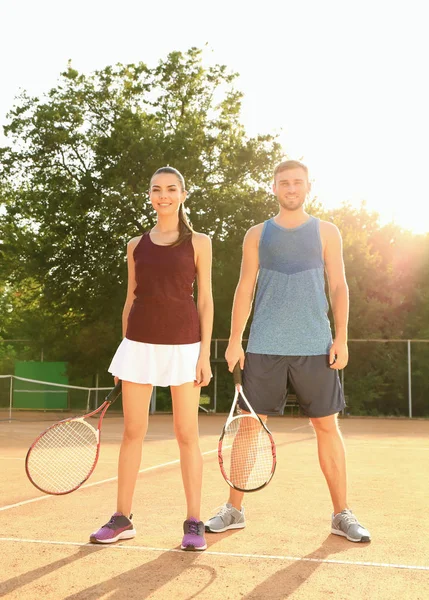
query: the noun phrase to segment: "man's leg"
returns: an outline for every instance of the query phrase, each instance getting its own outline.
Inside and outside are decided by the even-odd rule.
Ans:
[[[327,355],[317,355],[315,356],[289,357],[289,379],[297,395],[302,411],[309,416],[317,437],[319,461],[323,473],[327,482],[336,514],[347,508],[347,485],[345,452],[343,440],[338,426],[337,415],[344,407],[344,398],[341,388],[338,372],[330,369]],[[329,415],[315,417],[310,415]]]
[[[343,439],[338,426],[337,414],[324,417],[311,419],[317,437],[319,462],[329,488],[334,510],[331,527],[331,533],[345,537],[350,541],[357,542],[369,542],[371,538],[369,531],[360,524],[355,516],[349,508],[347,502],[347,481],[345,451]]]
[[[317,439],[319,462],[329,488],[335,515],[348,507],[347,502],[347,485],[346,464],[344,442],[340,431],[338,425],[337,415],[330,415],[330,416],[318,418],[312,418],[311,422],[315,431]]]
[[[232,488],[230,488],[229,498],[228,499],[228,503],[232,505],[235,509],[240,511],[242,507],[243,497],[244,497],[244,493],[236,490]]]

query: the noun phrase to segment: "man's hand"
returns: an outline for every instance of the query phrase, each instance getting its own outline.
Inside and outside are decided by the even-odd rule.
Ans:
[[[329,357],[329,363],[331,369],[341,370],[347,365],[348,361],[348,347],[346,342],[337,340],[335,339],[331,347]]]
[[[238,361],[242,370],[243,370],[244,366],[245,356],[243,348],[241,342],[230,341],[226,350],[225,354],[225,358],[228,364],[228,368],[231,373]]]

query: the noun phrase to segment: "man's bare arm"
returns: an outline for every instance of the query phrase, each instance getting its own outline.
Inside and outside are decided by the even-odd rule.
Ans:
[[[243,244],[243,254],[239,281],[235,293],[232,311],[231,328],[229,343],[225,356],[228,363],[228,367],[231,372],[239,359],[242,369],[244,366],[244,352],[242,346],[242,337],[251,311],[256,283],[259,270],[259,242],[263,226],[263,223],[248,230],[245,236]]]
[[[330,359],[331,367],[337,369],[341,369],[345,367],[348,361],[347,334],[349,310],[349,293],[345,275],[342,247],[342,242],[341,235],[337,227],[331,223],[323,222],[323,235],[325,242],[324,254],[325,266],[328,279],[330,299],[334,318],[335,334],[334,342],[330,352]]]

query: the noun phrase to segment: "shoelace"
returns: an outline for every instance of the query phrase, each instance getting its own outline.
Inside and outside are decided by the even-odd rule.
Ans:
[[[121,516],[125,516],[126,515],[116,514],[117,515],[112,515],[112,516],[108,523],[102,526],[112,528],[111,526],[115,525],[115,522],[117,518]],[[131,522],[133,515],[131,512],[129,519],[127,519]]]
[[[354,524],[359,524],[356,518],[351,511],[346,511],[348,512],[343,512],[341,513],[342,517],[342,520],[345,521],[346,525],[348,526]]]
[[[228,514],[231,509],[231,507],[228,507],[226,504],[219,507],[219,510],[216,515],[217,517],[221,518],[224,523],[225,523],[225,521],[224,517]]]
[[[119,515],[116,515],[112,516],[108,523],[102,526],[104,527],[113,528],[111,527],[115,525],[115,521],[118,516]]]
[[[217,516],[222,517],[226,515],[230,511],[230,507],[229,507],[225,505],[221,505],[223,506],[219,507],[220,510],[218,511]]]
[[[193,521],[188,521],[188,532],[189,534],[198,535],[198,523],[197,523]]]
[[[109,521],[109,522],[102,526],[104,527],[113,528],[113,527],[115,524],[116,519],[121,516],[125,516],[124,515],[116,514],[118,515],[113,515]],[[129,521],[130,520],[131,521],[133,515],[131,513]]]

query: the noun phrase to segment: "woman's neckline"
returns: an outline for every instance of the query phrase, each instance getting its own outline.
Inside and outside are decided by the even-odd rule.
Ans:
[[[151,237],[151,233],[149,230],[148,234],[149,240],[154,246],[163,247],[169,247],[176,242],[178,238],[175,240],[167,244],[158,244],[153,241]]]

